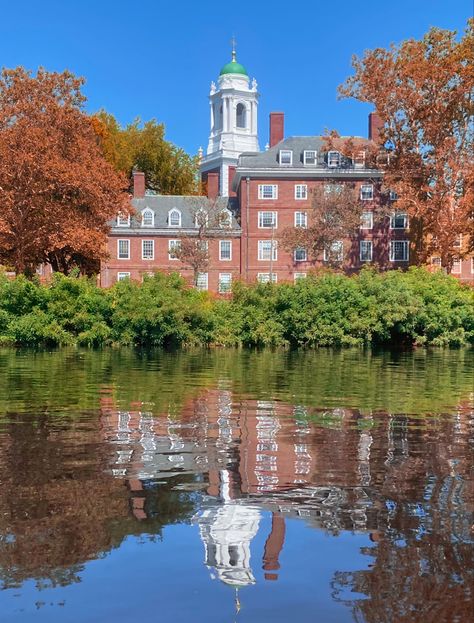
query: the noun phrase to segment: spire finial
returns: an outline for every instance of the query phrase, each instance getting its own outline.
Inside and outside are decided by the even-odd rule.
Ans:
[[[231,40],[232,48],[232,62],[236,62],[236,39],[234,35],[233,35]]]

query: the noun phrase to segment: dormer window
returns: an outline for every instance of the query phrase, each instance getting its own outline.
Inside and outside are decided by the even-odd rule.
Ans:
[[[365,151],[360,151],[355,154],[353,159],[354,165],[357,168],[363,168],[365,165],[365,158],[366,156]]]
[[[291,150],[280,150],[279,155],[279,161],[280,165],[292,165],[293,151]]]
[[[221,227],[226,228],[230,228],[232,225],[232,216],[231,212],[227,209],[225,209],[220,213],[219,218],[219,223]]]
[[[304,153],[304,165],[306,165],[313,166],[317,164],[317,152],[314,150],[305,150]]]
[[[142,211],[142,227],[153,227],[154,225],[154,212],[148,208]]]
[[[117,226],[120,227],[129,227],[130,225],[130,217],[128,214],[127,216],[120,214],[118,214],[117,219]]]
[[[339,167],[340,165],[340,161],[341,157],[339,152],[337,151],[329,151],[328,154],[328,167],[333,167],[331,168]]]
[[[169,212],[168,217],[168,226],[171,227],[181,227],[181,213],[178,209],[173,209]]]

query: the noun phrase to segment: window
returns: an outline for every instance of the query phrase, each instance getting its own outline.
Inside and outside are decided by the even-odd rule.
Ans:
[[[365,165],[365,158],[366,156],[365,151],[360,151],[355,154],[353,159],[354,165],[357,168],[363,168]]]
[[[267,185],[263,184],[258,186],[258,199],[278,199],[278,185]]]
[[[209,219],[208,218],[208,214],[204,209],[200,209],[196,212],[195,219],[195,227],[199,228],[204,226],[207,227]]]
[[[171,209],[168,215],[168,226],[171,227],[181,227],[181,213],[180,211],[176,209]]]
[[[117,242],[117,255],[118,259],[130,259],[130,240],[126,239],[119,239]]]
[[[298,200],[306,200],[307,198],[307,185],[305,184],[296,184],[295,187],[295,199]]]
[[[258,260],[263,261],[277,260],[277,245],[276,241],[268,240],[258,240]]]
[[[143,210],[142,215],[142,227],[153,227],[154,225],[154,215],[153,211],[147,208],[148,209]]]
[[[441,257],[437,256],[433,256],[431,259],[431,264],[434,266],[441,268],[442,264],[441,263]]]
[[[340,153],[337,151],[329,151],[328,154],[328,167],[339,167],[340,163]]]
[[[169,260],[176,260],[180,259],[176,256],[176,250],[180,249],[181,245],[181,241],[179,240],[169,240],[168,243],[168,256]]]
[[[307,252],[305,248],[299,247],[294,250],[294,261],[296,262],[303,261],[307,261]]]
[[[203,291],[208,290],[208,274],[207,272],[205,273],[198,273],[197,277],[196,288],[199,290]]]
[[[230,240],[223,240],[219,241],[219,259],[222,261],[228,261],[232,259],[232,244]]]
[[[231,291],[232,278],[232,274],[230,273],[219,273],[219,280],[218,289],[220,293],[226,293]]]
[[[452,273],[455,274],[460,274],[461,272],[461,260],[459,259],[454,259],[453,262],[452,269]]]
[[[307,226],[307,213],[305,212],[295,212],[295,227],[306,228]]]
[[[453,245],[454,248],[461,248],[462,246],[462,234],[458,234],[460,235],[457,235]]]
[[[313,165],[313,166],[317,164],[317,152],[314,150],[305,150],[304,153],[304,164],[307,165]]]
[[[279,161],[280,165],[292,165],[293,150],[280,150],[279,155]]]
[[[245,128],[246,126],[246,109],[244,104],[240,103],[238,103],[236,109],[236,127],[239,128]]]
[[[270,281],[270,273],[258,273],[257,276],[257,281],[260,283],[269,283]],[[271,273],[271,279],[272,283],[276,283],[277,281],[277,274],[275,273]]]
[[[360,241],[360,261],[363,262],[368,262],[372,261],[372,257],[373,247],[372,241],[368,240],[364,240]]]
[[[390,222],[390,229],[406,229],[408,225],[408,218],[406,213],[396,212],[391,215]]]
[[[303,279],[307,277],[307,273],[305,272],[295,272],[294,275],[294,280],[295,282],[301,279]]]
[[[389,199],[392,201],[396,201],[398,199],[398,195],[395,191],[391,190],[389,192]]]
[[[396,240],[390,242],[390,261],[408,261],[409,256],[409,252],[408,241],[402,240]]]
[[[335,182],[331,182],[333,183],[328,183],[324,185],[324,193],[325,195],[336,194],[341,194],[343,190],[343,185],[339,183]]]
[[[154,240],[142,240],[142,259],[145,260],[153,260],[154,258]]]
[[[224,228],[228,228],[232,227],[232,213],[227,209],[223,209],[219,214],[219,222],[220,226]]]
[[[343,241],[336,241],[331,244],[329,249],[324,249],[324,261],[343,261]]]
[[[117,275],[117,281],[122,281],[128,279],[130,279],[130,272],[118,272]]]
[[[361,214],[361,221],[360,228],[363,229],[372,229],[373,227],[373,212],[369,211],[366,211]]]
[[[258,213],[258,228],[277,228],[277,213],[270,211],[263,211]]]
[[[361,186],[360,191],[360,199],[363,200],[373,200],[373,185],[369,184],[366,184]]]
[[[117,217],[117,226],[120,227],[129,227],[130,225],[130,216],[124,216],[120,214]]]

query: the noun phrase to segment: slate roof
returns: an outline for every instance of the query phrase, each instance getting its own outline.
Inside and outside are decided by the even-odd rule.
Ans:
[[[238,203],[236,198],[218,197],[215,204],[203,196],[154,195],[150,194],[142,198],[133,198],[132,204],[138,214],[131,219],[131,229],[150,232],[157,230],[164,230],[169,232],[195,229],[195,219],[196,211],[202,207],[205,210],[211,208],[211,212],[216,213],[227,208],[232,214],[232,227],[224,227],[227,232],[236,231],[240,232],[241,228],[237,220],[238,212]],[[141,212],[147,208],[154,212],[154,227],[141,227]],[[181,228],[169,227],[168,220],[169,212],[175,208],[181,212]],[[118,227],[115,220],[111,223],[112,231],[123,231],[125,227]]]

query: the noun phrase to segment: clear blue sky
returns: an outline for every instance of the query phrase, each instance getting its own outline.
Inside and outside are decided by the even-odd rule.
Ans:
[[[137,0],[0,0],[0,64],[7,67],[21,65],[34,70],[41,65],[50,71],[67,69],[86,78],[87,111],[104,108],[125,125],[137,116],[145,120],[154,118],[166,124],[167,138],[194,154],[201,144],[206,149],[209,130],[208,92],[211,80],[216,80],[220,67],[230,59],[230,39],[235,33],[239,60],[258,81],[260,94],[259,135],[261,149],[268,140],[268,113],[273,110],[285,111],[286,136],[319,134],[326,128],[335,128],[344,134],[366,135],[368,106],[352,101],[337,101],[336,88],[351,72],[351,56],[375,47],[386,47],[407,38],[419,38],[432,26],[462,31],[472,11],[472,0],[307,0],[294,1],[242,0],[229,1]]]

